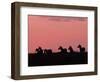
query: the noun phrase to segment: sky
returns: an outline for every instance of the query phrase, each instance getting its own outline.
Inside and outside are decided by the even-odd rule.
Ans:
[[[72,46],[75,51],[79,51],[80,50],[76,47],[80,44],[84,47],[86,48],[86,52],[87,50],[88,30],[87,31],[88,27],[88,18],[86,17],[71,17],[57,16],[59,17],[55,16],[44,16],[32,15],[28,15],[28,53],[34,53],[36,48],[38,48],[40,46],[44,49],[52,49],[54,53],[55,52],[58,52],[58,47],[61,46],[65,48],[69,48],[67,47]]]

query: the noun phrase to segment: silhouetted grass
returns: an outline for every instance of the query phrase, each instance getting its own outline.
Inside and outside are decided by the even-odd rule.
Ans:
[[[57,53],[48,54],[44,54],[43,52],[43,54],[31,53],[28,54],[28,66],[40,66],[55,65],[67,65],[82,64],[87,64],[88,63],[87,52],[82,53],[78,52],[70,53],[64,53],[66,54],[62,53],[57,52]]]

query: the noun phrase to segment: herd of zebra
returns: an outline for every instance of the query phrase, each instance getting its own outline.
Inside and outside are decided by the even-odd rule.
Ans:
[[[39,48],[35,48],[37,49],[35,50],[37,54],[52,54],[52,52],[53,54],[52,49],[42,49],[42,47],[37,47]],[[59,49],[59,53],[63,54],[70,53],[74,53],[75,52],[72,47],[73,46],[69,46],[68,50],[70,51],[68,53],[67,48],[63,48],[62,46],[59,46],[58,51]],[[84,53],[85,52],[85,48],[84,47],[83,48],[80,44],[76,47],[79,48],[79,53]]]

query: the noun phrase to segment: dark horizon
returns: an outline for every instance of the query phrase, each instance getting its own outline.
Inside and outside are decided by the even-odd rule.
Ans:
[[[82,64],[87,64],[88,62],[88,52],[84,50],[86,49],[80,45],[79,45],[76,47],[80,49],[79,50],[78,52],[73,50],[72,46],[68,46],[70,47],[67,49],[68,48],[64,48],[61,46],[58,47],[58,52],[52,52],[52,49],[42,49],[42,47],[40,47],[36,48],[36,52],[34,53],[28,53],[28,65],[29,67],[34,66],[41,66],[56,65],[67,65]],[[70,51],[67,51],[68,49]]]

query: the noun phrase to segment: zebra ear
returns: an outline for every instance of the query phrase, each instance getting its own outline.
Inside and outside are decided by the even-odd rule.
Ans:
[[[79,44],[77,47],[79,47],[81,45]]]

